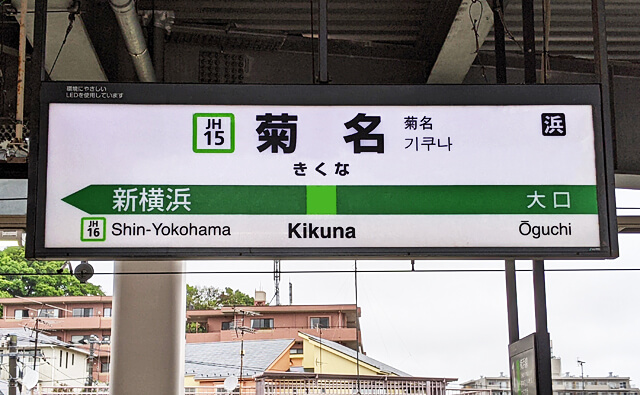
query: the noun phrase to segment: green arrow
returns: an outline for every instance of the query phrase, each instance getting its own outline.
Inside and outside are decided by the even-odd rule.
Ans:
[[[230,215],[444,215],[533,214],[598,214],[596,185],[467,185],[445,186],[273,186],[139,185],[90,185],[62,199],[67,203],[89,214],[144,214],[149,215],[172,214]]]
[[[65,202],[90,214],[255,214],[306,214],[306,192],[304,186],[193,186],[173,185],[169,186],[157,185],[91,185],[62,199]],[[187,202],[190,204],[171,204],[176,198],[178,202]]]

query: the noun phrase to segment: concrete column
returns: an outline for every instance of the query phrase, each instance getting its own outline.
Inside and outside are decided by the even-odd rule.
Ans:
[[[184,360],[186,312],[185,307],[186,300],[185,265],[184,261],[115,261],[115,269],[111,347],[110,394],[114,395],[129,394],[140,394],[169,395],[184,394]],[[159,274],[173,272],[177,274]]]

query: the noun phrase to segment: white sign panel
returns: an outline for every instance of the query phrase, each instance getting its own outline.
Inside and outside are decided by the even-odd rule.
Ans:
[[[598,194],[595,130],[592,105],[419,105],[163,104],[93,103],[79,101],[51,103],[48,108],[47,169],[44,249],[225,249],[337,249],[522,248],[570,248],[599,250],[602,244]]]

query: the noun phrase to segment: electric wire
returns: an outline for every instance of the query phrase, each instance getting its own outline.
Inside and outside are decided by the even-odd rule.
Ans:
[[[186,274],[197,275],[203,275],[210,274],[221,275],[228,274],[232,275],[245,274],[272,274],[272,271],[257,271],[253,270],[245,271],[177,271],[155,272],[129,272],[125,273],[111,272],[106,272],[94,273],[94,276],[99,275],[121,276],[152,275],[182,275]],[[377,269],[370,269],[358,270],[359,273],[504,273],[504,269],[488,269],[483,269]],[[633,272],[640,271],[640,267],[633,267],[629,268],[564,268],[550,269],[546,268],[544,272]],[[285,274],[350,274],[354,272],[353,270],[293,270],[281,271]],[[13,272],[0,272],[0,276],[73,276],[68,273],[35,273]],[[516,269],[516,272],[532,272],[532,269]]]
[[[230,364],[219,363],[207,361],[185,360],[185,363],[206,366],[219,367],[223,368],[236,369],[240,369],[240,365]],[[257,367],[244,365],[244,368],[250,370],[261,371],[265,369],[262,367]]]
[[[4,366],[8,366],[8,362],[7,364],[0,364],[0,370],[6,370],[7,373],[9,377],[7,378],[10,380],[16,380],[19,378],[17,377],[13,377],[11,374],[10,370],[6,367]]]
[[[480,42],[479,33],[479,29],[483,14],[483,4],[481,0],[472,0],[468,8],[468,13],[475,39],[475,49],[474,53],[479,62],[481,66],[481,72],[485,82],[488,83],[488,79],[486,75],[485,67],[478,55],[480,51],[480,47],[479,40]],[[474,19],[472,12],[475,4],[480,4],[480,12],[478,18]]]
[[[55,59],[49,73],[50,76],[52,74],[57,63],[59,57],[64,46],[71,31],[73,27],[73,24],[75,20],[75,12],[70,12],[69,15],[69,24],[67,27],[66,32],[61,45]]]
[[[506,34],[508,38],[516,44],[520,51],[522,53],[523,49],[521,45],[514,36],[509,29],[505,19],[504,17],[504,13],[503,9],[498,8],[498,14],[501,20]]]
[[[65,373],[50,363],[45,359],[41,358],[41,360],[51,366],[54,370],[63,375],[67,377],[66,379],[55,379],[55,381],[74,381],[83,380],[87,377],[74,378]],[[9,378],[11,378],[10,372],[8,369],[8,363],[0,364],[0,370],[5,369],[9,375]],[[43,372],[39,372],[40,376],[43,376],[50,379],[50,381],[54,381],[52,377],[47,375]],[[24,366],[27,365],[22,361],[17,361]],[[16,377],[13,379],[19,380],[21,377]],[[24,355],[21,357],[24,358]]]

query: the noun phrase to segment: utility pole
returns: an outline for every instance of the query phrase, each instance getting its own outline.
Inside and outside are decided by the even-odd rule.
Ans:
[[[89,361],[88,374],[85,386],[92,386],[93,384],[93,375],[94,353],[94,343],[95,342],[90,339],[89,340]]]
[[[249,311],[239,310],[237,312],[241,313],[242,315],[241,321],[240,325],[237,325],[236,311],[234,307],[234,324],[237,337],[240,331],[241,342],[240,359],[240,373],[238,390],[238,395],[241,395],[242,391],[243,370],[244,350],[244,333],[247,332],[251,333],[255,333],[256,330],[250,327],[245,326],[244,321],[246,315],[253,316],[259,315],[259,313]]]
[[[17,335],[10,335],[9,338],[9,395],[18,395],[17,388]]]
[[[319,332],[320,345],[319,350],[319,359],[320,373],[322,374],[323,363],[322,360],[322,329],[318,321],[317,328],[317,329]]]
[[[35,324],[34,328],[35,332],[35,338],[34,355],[34,359],[33,370],[37,372],[36,367],[37,357],[38,337],[39,331],[38,324],[40,320],[41,319],[37,318],[35,320]]]
[[[110,341],[104,340],[99,340],[97,336],[91,334],[88,340],[82,340],[81,343],[85,344],[89,343],[89,358],[88,375],[86,381],[85,386],[93,386],[94,381],[93,380],[93,369],[94,361],[96,356],[94,352],[95,350],[94,345],[96,344],[100,345],[105,344],[110,344]]]

